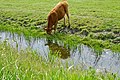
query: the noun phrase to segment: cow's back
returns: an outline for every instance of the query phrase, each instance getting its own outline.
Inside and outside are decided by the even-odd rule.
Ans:
[[[68,5],[67,1],[61,1],[63,2],[59,2],[51,11],[56,11],[56,12],[58,16],[58,20],[62,19],[65,15],[66,11],[67,8],[68,10]]]

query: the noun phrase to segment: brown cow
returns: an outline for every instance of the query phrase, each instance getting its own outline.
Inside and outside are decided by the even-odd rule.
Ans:
[[[46,20],[48,20],[48,24],[46,28],[45,26],[45,29],[47,33],[47,34],[51,34],[53,29],[55,33],[56,29],[58,21],[62,19],[63,17],[64,19],[64,27],[65,25],[65,14],[66,14],[68,18],[68,23],[70,28],[70,23],[68,11],[68,4],[67,0],[63,0],[57,4],[50,12],[48,15],[48,19]],[[54,28],[53,26],[54,24]]]

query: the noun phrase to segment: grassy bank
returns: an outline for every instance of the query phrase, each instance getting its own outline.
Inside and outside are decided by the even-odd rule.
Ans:
[[[104,50],[102,49],[110,49],[115,52],[120,52],[120,44],[116,44],[109,42],[111,41],[106,41],[95,39],[91,39],[90,36],[85,37],[81,37],[76,35],[72,35],[63,33],[57,33],[53,35],[48,35],[43,31],[40,30],[40,29],[32,27],[27,28],[23,27],[19,27],[17,28],[13,26],[9,25],[3,26],[5,25],[0,25],[0,31],[6,31],[19,34],[23,34],[27,37],[26,38],[30,39],[28,38],[31,37],[31,36],[35,38],[45,38],[49,40],[62,41],[64,44],[64,46],[69,45],[69,47],[75,47],[80,44],[84,44],[87,45],[92,48],[95,49],[96,53],[98,53],[98,54],[102,51]]]
[[[56,59],[56,57],[54,56],[49,56],[49,59],[47,60],[37,55],[35,51],[31,51],[30,49],[26,49],[26,51],[19,51],[19,52],[15,49],[14,48],[9,46],[9,44],[6,44],[6,41],[2,42],[4,43],[0,43],[0,80],[32,80],[113,80],[117,79],[116,80],[120,79],[117,75],[108,73],[98,73],[93,69],[86,70],[82,70],[78,68],[73,68],[75,67],[70,68],[69,66],[67,67],[65,67],[62,65],[60,60]],[[67,66],[67,64],[65,65]]]

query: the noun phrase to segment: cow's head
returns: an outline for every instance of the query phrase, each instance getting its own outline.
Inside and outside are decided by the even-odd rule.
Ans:
[[[52,28],[45,27],[44,30],[48,33],[46,34],[51,34],[52,32]]]

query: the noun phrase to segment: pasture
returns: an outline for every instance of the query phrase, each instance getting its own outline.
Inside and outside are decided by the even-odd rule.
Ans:
[[[120,44],[119,46],[120,38],[120,23],[119,19],[120,17],[119,12],[120,14],[119,8],[120,10],[119,1],[119,0],[112,1],[104,0],[106,1],[95,0],[97,1],[91,0],[78,0],[72,1],[74,0],[69,0],[69,9],[71,26],[71,30],[63,31],[62,32],[62,37],[58,35],[60,35],[61,34],[56,34],[57,37],[57,35],[59,36],[61,40],[65,37],[68,37],[67,39],[71,40],[70,42],[72,43],[72,40],[67,36],[65,35],[64,37],[64,33],[73,34],[74,34],[73,37],[75,36],[76,37],[75,41],[79,43],[83,43],[88,45],[94,47],[95,42],[97,42],[97,44],[101,44],[103,48],[108,48],[114,50],[114,51],[119,50]],[[27,1],[21,0],[22,1],[10,0],[1,0],[0,3],[0,18],[1,16],[0,24],[3,25],[9,25],[15,28],[19,28],[31,29],[32,33],[38,32],[40,33],[35,33],[39,36],[38,34],[44,34],[45,31],[41,31],[41,29],[37,30],[35,30],[37,25],[43,28],[43,27],[47,25],[47,15],[52,8],[60,1],[58,0],[53,1],[47,0],[48,1],[44,0],[39,1],[39,0],[32,1],[26,0]],[[58,31],[62,29],[63,27],[63,20],[62,20],[58,22],[57,29]],[[89,44],[91,42],[94,44]],[[22,29],[23,32],[24,29]],[[86,40],[81,40],[84,39]],[[67,41],[62,41],[65,42]],[[78,38],[79,36],[79,40]]]
[[[46,34],[46,33],[43,29],[47,24],[47,16],[49,12],[60,0],[8,0],[0,0],[0,31],[6,31],[25,35],[28,40],[31,36],[34,38],[45,38],[51,40],[62,41],[66,47],[68,45],[71,47],[75,47],[79,44],[84,44],[94,49],[95,49],[96,52],[100,52],[104,49],[109,49],[113,51],[114,52],[120,52],[120,1],[118,0],[68,0],[69,6],[70,22],[71,24],[70,29],[65,29],[64,31],[64,26],[63,19],[58,22],[57,26],[57,30],[55,34],[50,35]],[[41,56],[37,55],[36,51],[33,51],[29,49],[25,51],[18,51],[12,47],[10,47],[5,41],[2,43],[0,43],[0,79],[5,79],[16,80],[14,79],[23,80],[37,80],[41,79],[50,80],[50,79],[55,80],[68,80],[66,79],[73,80],[97,80],[101,79],[105,80],[109,79],[110,80],[119,79],[119,77],[115,74],[108,73],[104,74],[95,72],[97,71],[91,68],[87,70],[82,70],[73,67],[72,69],[68,70],[70,67],[63,68],[63,66],[59,60],[55,62],[56,58],[56,57],[50,55],[50,60],[46,61]],[[68,66],[67,63],[66,66]],[[1,39],[1,34],[0,37]]]

